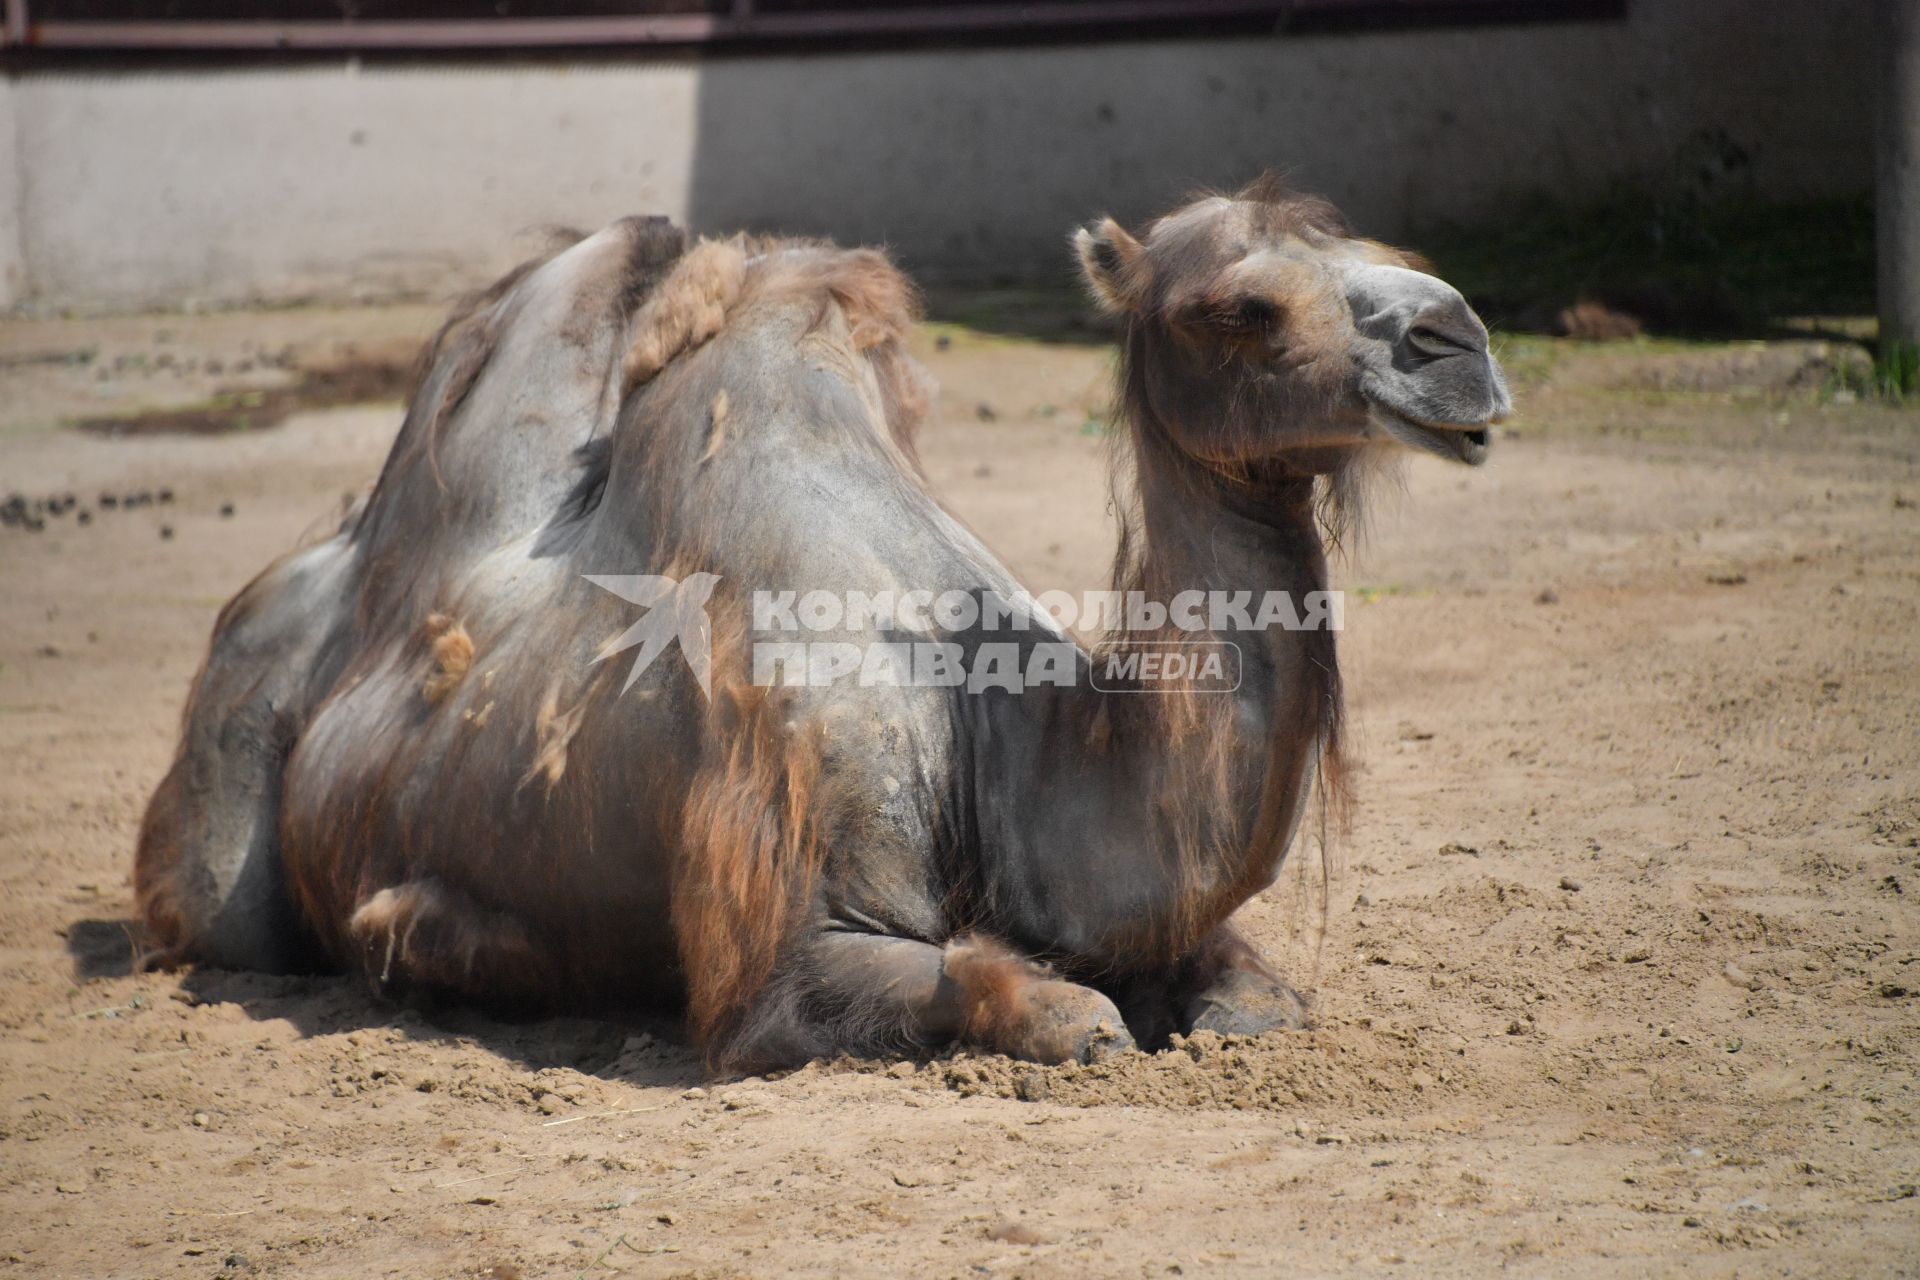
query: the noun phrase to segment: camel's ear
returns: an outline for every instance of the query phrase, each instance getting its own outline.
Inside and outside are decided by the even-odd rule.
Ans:
[[[1075,232],[1073,244],[1087,282],[1097,304],[1110,313],[1119,314],[1138,310],[1144,284],[1144,246],[1110,217]]]

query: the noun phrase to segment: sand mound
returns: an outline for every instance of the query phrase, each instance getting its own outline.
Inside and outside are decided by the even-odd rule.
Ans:
[[[1161,1053],[1130,1053],[1104,1064],[1042,1067],[1001,1057],[958,1056],[933,1064],[935,1079],[964,1096],[987,1096],[1079,1106],[1131,1106],[1161,1109],[1293,1109],[1305,1104],[1332,1104],[1353,1115],[1386,1115],[1431,1105],[1435,1097],[1463,1089],[1466,1059],[1437,1034],[1379,1025],[1362,1020],[1324,1025],[1310,1032],[1271,1034],[1259,1037],[1225,1037],[1209,1032],[1174,1038],[1172,1047]]]

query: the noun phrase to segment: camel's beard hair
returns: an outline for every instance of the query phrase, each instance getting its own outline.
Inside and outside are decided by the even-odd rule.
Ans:
[[[1271,753],[1265,777],[1250,777],[1246,746],[1236,728],[1235,699],[1188,683],[1158,690],[1154,697],[1120,699],[1112,715],[1101,715],[1102,736],[1141,734],[1164,745],[1168,763],[1158,804],[1171,834],[1182,892],[1167,935],[1142,939],[1143,945],[1176,953],[1199,942],[1223,867],[1245,869],[1228,880],[1236,904],[1279,880],[1291,841],[1312,839],[1319,866],[1317,893],[1303,859],[1296,913],[1310,901],[1314,904],[1313,968],[1316,982],[1327,932],[1340,836],[1350,829],[1352,805],[1342,685],[1333,630],[1321,628],[1300,632],[1311,674],[1300,733],[1314,742],[1308,795],[1289,795],[1283,750]],[[1119,528],[1111,585],[1124,601],[1133,592],[1162,603],[1193,584],[1175,581],[1148,527],[1149,484],[1164,503],[1204,502],[1205,476],[1243,488],[1256,484],[1255,466],[1222,468],[1193,460],[1152,419],[1139,380],[1137,332],[1123,335],[1120,395],[1108,436],[1110,503]],[[1367,498],[1379,480],[1397,480],[1399,466],[1389,450],[1361,446],[1341,451],[1337,467],[1311,480],[1311,524],[1319,552],[1331,548],[1344,560],[1363,542],[1369,526]],[[1126,630],[1123,625],[1097,640],[1096,662],[1144,643],[1192,636]],[[1260,801],[1249,822],[1241,798],[1247,785],[1258,787]],[[1298,830],[1287,829],[1288,812],[1301,813]]]

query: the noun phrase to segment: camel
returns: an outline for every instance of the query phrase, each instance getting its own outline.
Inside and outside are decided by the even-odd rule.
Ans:
[[[144,814],[134,874],[153,964],[357,972],[388,998],[468,1001],[508,1012],[678,1010],[714,1071],[761,1071],[831,1054],[923,1053],[955,1042],[1038,1062],[1094,1061],[1201,1029],[1242,1035],[1306,1025],[1306,1002],[1236,930],[1230,917],[1275,878],[1315,795],[1336,802],[1342,787],[1341,693],[1332,628],[1271,625],[1232,633],[1244,664],[1236,689],[1099,682],[1098,662],[1193,632],[1124,630],[1085,645],[1037,611],[1016,646],[1069,654],[1064,677],[1020,688],[755,678],[757,591],[961,592],[976,600],[1033,601],[1016,577],[929,493],[912,446],[930,380],[906,349],[916,294],[880,252],[785,238],[690,239],[663,219],[626,219],[522,268],[458,309],[426,349],[407,414],[376,484],[329,538],[280,558],[223,608],[187,707],[178,754]],[[1134,234],[1105,218],[1072,238],[1090,293],[1121,330],[1116,483],[1124,523],[1115,586],[1160,600],[1180,591],[1325,591],[1325,542],[1377,456],[1401,448],[1477,466],[1511,402],[1485,328],[1462,297],[1413,255],[1356,236],[1332,206],[1266,179],[1238,193],[1203,195]],[[881,621],[892,637],[938,640],[965,658],[993,641],[983,618],[952,626],[904,614]],[[844,618],[825,638],[873,640]]]

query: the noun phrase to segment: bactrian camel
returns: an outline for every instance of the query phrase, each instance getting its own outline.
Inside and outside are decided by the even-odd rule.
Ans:
[[[331,538],[275,562],[221,611],[174,759],[141,829],[135,880],[155,963],[357,971],[390,995],[461,999],[521,1012],[683,1008],[691,1034],[717,1069],[766,1069],[823,1054],[916,1052],[956,1041],[1041,1062],[1092,1061],[1200,1028],[1242,1034],[1304,1025],[1304,1002],[1232,927],[1233,912],[1274,880],[1315,794],[1337,794],[1343,762],[1334,631],[1277,626],[1231,635],[1243,663],[1237,690],[1096,688],[1091,663],[1157,636],[1127,631],[1073,650],[1077,678],[1020,689],[756,681],[754,591],[950,592],[1027,601],[1022,583],[928,491],[912,447],[930,382],[904,345],[917,310],[912,288],[879,252],[790,239],[689,240],[660,219],[626,219],[512,274],[455,313],[426,351],[407,415],[376,485]],[[1162,600],[1181,591],[1309,593],[1326,589],[1325,523],[1383,451],[1407,447],[1475,466],[1510,401],[1485,328],[1461,296],[1412,255],[1355,236],[1330,205],[1265,180],[1235,195],[1204,195],[1133,234],[1105,219],[1073,237],[1089,289],[1120,327],[1117,587]],[[686,643],[640,672],[606,651],[645,611],[591,579],[665,581],[712,656],[700,672]],[[984,621],[937,636],[968,651],[989,639]],[[1068,639],[1038,619],[1021,645]]]

